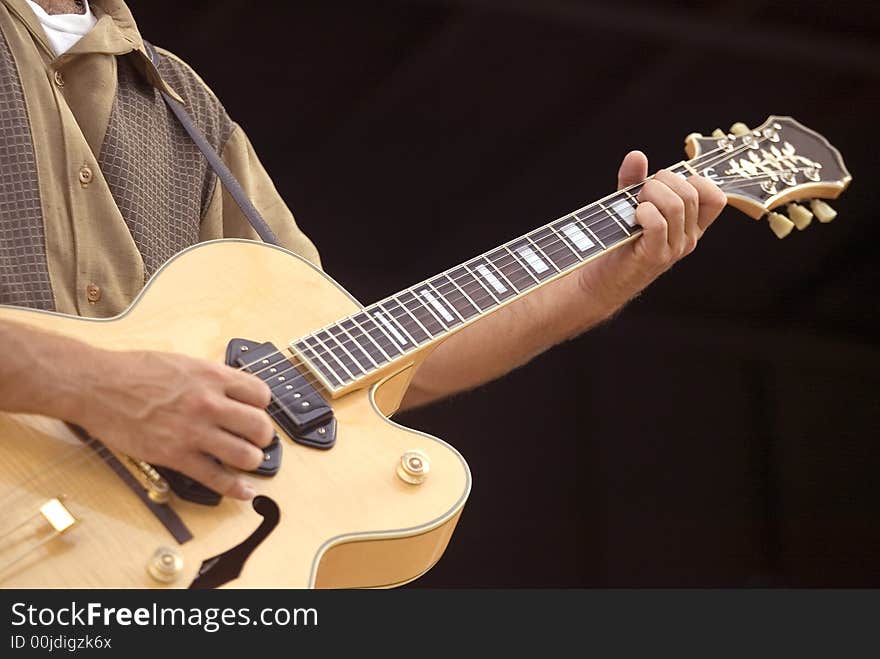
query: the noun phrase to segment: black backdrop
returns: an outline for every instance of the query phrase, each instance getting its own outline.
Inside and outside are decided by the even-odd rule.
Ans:
[[[728,208],[697,250],[608,324],[546,354],[505,379],[436,406],[399,415],[399,421],[444,437],[463,452],[474,473],[474,490],[446,556],[415,586],[880,586],[878,391],[877,238],[875,184],[880,68],[880,13],[875,2],[722,2],[461,0],[273,2],[153,0],[132,5],[144,36],[186,58],[220,96],[233,118],[243,125],[299,222],[321,249],[326,270],[364,302],[372,301],[611,191],[619,159],[631,148],[642,148],[656,167],[679,161],[683,136],[744,120],[754,126],[771,113],[789,114],[824,134],[842,151],[855,181],[837,205],[840,218],[777,242],[767,228]]]

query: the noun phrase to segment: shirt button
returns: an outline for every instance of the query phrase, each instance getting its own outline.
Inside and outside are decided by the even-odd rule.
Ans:
[[[87,298],[89,303],[93,304],[97,302],[101,299],[102,292],[100,287],[93,283],[90,283],[86,288]]]
[[[88,186],[93,179],[93,173],[91,169],[87,166],[83,166],[79,171],[79,180],[82,186],[84,187]]]
[[[61,73],[59,69],[54,72],[54,81],[57,86],[62,87],[64,86],[65,82]]]

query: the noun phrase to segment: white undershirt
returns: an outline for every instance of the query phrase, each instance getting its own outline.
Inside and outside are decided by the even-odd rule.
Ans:
[[[59,56],[68,50],[93,28],[97,21],[89,6],[88,0],[84,0],[85,10],[84,14],[66,14],[48,15],[43,8],[31,0],[26,0],[36,15],[44,30],[50,45],[57,56]]]

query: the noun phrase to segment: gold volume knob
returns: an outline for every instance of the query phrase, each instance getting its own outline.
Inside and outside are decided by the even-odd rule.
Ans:
[[[402,455],[397,467],[397,474],[401,480],[410,484],[421,484],[427,477],[430,470],[430,462],[428,456],[420,450],[409,450]]]
[[[177,551],[168,547],[159,547],[152,555],[147,565],[147,571],[155,580],[164,583],[172,583],[179,577],[183,569],[183,559]]]

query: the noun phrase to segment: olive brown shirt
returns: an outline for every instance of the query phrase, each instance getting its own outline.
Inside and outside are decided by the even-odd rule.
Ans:
[[[181,100],[199,128],[221,156],[284,246],[319,266],[318,251],[300,230],[240,127],[231,120],[217,98],[193,70],[173,54],[160,48],[158,67],[150,61],[130,11],[121,0],[90,0],[97,22],[94,28],[62,56],[55,56],[40,24],[25,0],[0,0],[0,302],[91,317],[107,317],[125,309],[159,266],[180,250],[199,241],[225,237],[257,238],[254,231],[160,97],[160,89]]]

